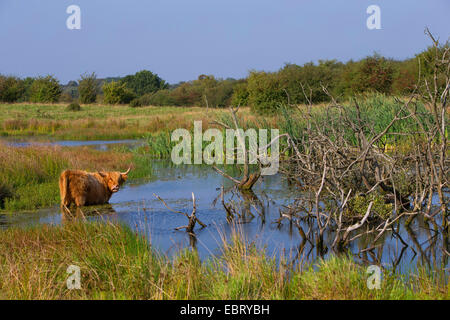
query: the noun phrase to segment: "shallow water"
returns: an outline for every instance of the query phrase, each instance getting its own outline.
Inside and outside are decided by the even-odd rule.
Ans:
[[[58,146],[69,147],[90,146],[96,149],[106,151],[104,150],[108,150],[110,146],[118,145],[135,146],[141,144],[142,142],[138,140],[129,139],[119,140],[92,140],[88,141],[66,140],[42,141],[34,139],[22,138],[14,138],[2,138],[1,140],[10,145],[17,147],[40,146]]]
[[[249,215],[232,223],[227,222],[226,213],[219,199],[214,206],[212,201],[220,195],[220,188],[223,184],[226,190],[230,186],[229,182],[208,166],[189,165],[175,166],[167,161],[154,161],[152,165],[155,177],[148,181],[130,181],[117,193],[112,196],[109,206],[105,206],[83,209],[88,220],[112,220],[127,224],[133,229],[147,235],[154,247],[169,255],[176,252],[181,248],[194,246],[202,258],[215,254],[219,254],[223,237],[228,239],[234,230],[238,229],[248,241],[253,242],[260,247],[265,247],[269,255],[284,254],[295,262],[313,262],[320,256],[326,257],[331,253],[318,250],[308,242],[303,242],[297,228],[285,220],[280,226],[275,222],[280,216],[279,211],[283,205],[287,205],[294,199],[294,195],[299,196],[280,175],[265,177],[254,186],[254,193],[262,205],[250,208],[254,218]],[[405,272],[421,264],[436,269],[449,269],[448,257],[442,249],[449,248],[440,235],[435,232],[432,225],[417,218],[410,228],[401,227],[399,233],[402,239],[387,232],[378,242],[378,246],[370,250],[358,252],[367,248],[368,238],[362,237],[352,243],[349,248],[357,261],[366,264],[381,264],[387,267],[395,266],[398,271]],[[10,226],[26,226],[44,223],[59,224],[64,223],[58,206],[33,212],[24,212],[11,215],[0,215],[0,226],[6,228]],[[152,194],[155,193],[166,201],[171,208],[191,214],[192,208],[191,192],[194,192],[197,206],[197,217],[208,226],[202,230],[198,224],[195,231],[197,242],[184,231],[174,231],[176,227],[186,225],[188,218],[178,213],[171,212]],[[240,201],[238,196],[230,192],[225,195],[225,202],[234,201],[245,209],[248,202]],[[324,239],[325,246],[334,240],[334,235],[325,232]],[[300,224],[306,232],[309,228],[305,221]],[[401,240],[407,243],[406,247]]]

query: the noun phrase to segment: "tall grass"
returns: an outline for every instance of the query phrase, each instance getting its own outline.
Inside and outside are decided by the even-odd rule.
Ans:
[[[225,242],[220,255],[201,261],[197,253],[191,250],[182,250],[171,258],[159,253],[142,237],[126,227],[110,223],[87,223],[73,222],[62,226],[43,225],[29,229],[12,228],[0,232],[0,297],[8,299],[450,299],[448,280],[439,274],[432,274],[422,270],[413,275],[405,277],[385,271],[379,290],[368,290],[366,269],[344,256],[322,260],[306,268],[294,267],[285,260],[267,256],[264,251],[236,236],[229,242]],[[81,270],[81,290],[68,290],[66,284],[68,275],[66,271],[69,265],[79,266]]]

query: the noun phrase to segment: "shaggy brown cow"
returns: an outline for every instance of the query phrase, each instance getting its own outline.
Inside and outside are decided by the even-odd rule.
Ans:
[[[61,206],[65,206],[67,209],[73,202],[77,207],[89,205],[107,204],[113,193],[118,192],[120,187],[127,179],[130,168],[125,172],[96,172],[92,173],[84,171],[74,170],[65,170],[61,175],[59,181],[61,200]]]

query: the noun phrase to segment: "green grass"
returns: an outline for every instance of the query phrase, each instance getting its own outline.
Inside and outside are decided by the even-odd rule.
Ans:
[[[7,299],[450,299],[448,278],[439,273],[430,273],[423,269],[407,276],[403,276],[384,271],[380,290],[368,290],[366,268],[358,265],[346,256],[332,257],[305,268],[292,267],[283,259],[267,256],[265,252],[236,234],[229,242],[224,242],[222,254],[201,262],[195,251],[183,250],[171,258],[160,254],[141,236],[126,227],[110,223],[92,223],[72,222],[61,226],[42,225],[28,229],[13,228],[0,231],[0,294]],[[66,271],[69,265],[79,266],[81,270],[81,290],[68,290],[66,284],[68,275]]]

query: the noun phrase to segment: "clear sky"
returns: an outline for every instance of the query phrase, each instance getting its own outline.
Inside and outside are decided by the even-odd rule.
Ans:
[[[447,40],[450,35],[450,0],[271,0],[0,0],[0,73],[21,76],[32,76],[52,74],[64,83],[73,79],[78,79],[81,73],[95,71],[99,77],[120,76],[147,69],[157,73],[171,83],[195,79],[200,74],[212,74],[218,77],[245,77],[251,69],[271,71],[277,70],[287,62],[300,64],[321,59],[337,59],[341,61],[361,58],[376,52],[392,58],[401,59],[413,56],[430,44],[423,32],[426,25],[442,40]],[[66,8],[73,3],[81,8],[81,30],[69,30],[66,26],[67,15]],[[367,6],[377,4],[381,9],[381,30],[369,30],[366,26]]]

